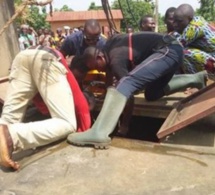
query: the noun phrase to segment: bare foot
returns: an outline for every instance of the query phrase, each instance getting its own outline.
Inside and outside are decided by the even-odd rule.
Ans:
[[[0,125],[0,165],[8,168],[12,168],[16,170],[18,170],[20,166],[19,165],[18,163],[13,161],[12,158],[13,146],[13,142],[8,129],[6,125]]]

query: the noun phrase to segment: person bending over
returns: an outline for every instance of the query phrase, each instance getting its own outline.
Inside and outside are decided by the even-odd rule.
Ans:
[[[117,123],[119,118],[125,107],[128,100],[132,97],[135,92],[144,90],[145,98],[150,101],[156,100],[166,95],[168,95],[178,91],[186,90],[187,87],[195,87],[199,89],[203,88],[205,84],[204,80],[205,76],[204,72],[199,73],[192,75],[174,75],[181,64],[183,59],[183,49],[180,43],[170,35],[164,35],[156,33],[146,32],[140,32],[132,34],[132,48],[128,44],[130,37],[128,34],[120,35],[116,35],[112,37],[107,41],[106,45],[102,51],[94,47],[90,47],[86,49],[85,53],[92,57],[87,60],[88,67],[93,66],[102,68],[106,68],[108,74],[116,77],[119,82],[115,87],[108,88],[101,111],[92,127],[87,132],[70,134],[67,139],[69,143],[79,145],[94,145],[95,148],[106,148],[111,143],[111,139],[109,136],[113,131]],[[133,60],[129,59],[129,52],[132,52]]]
[[[9,81],[9,85],[0,120],[0,165],[8,168],[19,169],[20,165],[12,159],[12,153],[20,150],[24,150],[41,146],[66,138],[68,134],[78,131],[84,131],[90,128],[91,122],[89,108],[87,102],[76,81],[73,75],[69,69],[62,54],[56,50],[53,50],[47,47],[39,47],[41,48],[29,49],[20,52],[13,61]],[[52,117],[46,120],[26,123],[22,122],[28,105],[32,98],[34,103],[41,112],[45,114],[48,112]]]

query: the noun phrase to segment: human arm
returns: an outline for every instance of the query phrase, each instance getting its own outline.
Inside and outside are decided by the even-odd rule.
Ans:
[[[35,31],[33,27],[30,27],[30,28],[35,36],[36,37],[38,37],[38,33]]]
[[[63,41],[63,42],[60,48],[60,51],[63,55],[65,57],[73,55],[75,55],[75,50],[76,52],[75,45],[73,39],[73,37],[69,36]]]

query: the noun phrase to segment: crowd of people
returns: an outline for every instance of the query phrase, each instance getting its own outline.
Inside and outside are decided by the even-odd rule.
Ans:
[[[126,124],[122,122],[127,120],[132,109],[133,96],[136,92],[144,91],[147,101],[154,101],[166,95],[192,88],[201,89],[205,87],[207,74],[214,76],[215,54],[215,29],[201,17],[195,16],[193,8],[188,4],[183,4],[176,8],[168,9],[165,15],[165,22],[167,26],[167,33],[161,34],[154,32],[155,24],[151,16],[144,16],[140,22],[141,32],[132,33],[132,28],[125,34],[116,34],[107,39],[102,36],[99,22],[95,18],[86,21],[82,30],[70,33],[61,40],[58,36],[58,44],[54,43],[54,49],[50,41],[52,36],[47,29],[40,33],[36,33],[33,29],[26,26],[21,26],[20,41],[24,49],[15,58],[11,67],[10,80],[7,97],[5,101],[0,121],[0,165],[18,170],[20,165],[12,159],[13,152],[45,145],[61,139],[67,139],[69,143],[77,145],[92,145],[97,148],[107,148],[111,142],[110,135],[113,131],[122,113],[124,115],[120,128],[125,134]],[[90,102],[82,92],[82,82],[89,70],[102,71],[106,73],[106,83],[107,91],[102,108],[95,122],[91,124],[90,111]],[[50,115],[48,119],[24,124],[23,119],[28,104],[31,100],[42,113]],[[66,59],[71,57],[71,61],[68,66]],[[34,43],[43,47],[32,47]],[[32,39],[34,33],[36,41]]]
[[[60,49],[61,46],[66,37],[72,34],[83,30],[83,27],[81,26],[77,28],[74,28],[67,26],[57,28],[56,32],[53,31],[47,28],[43,28],[36,30],[32,27],[26,24],[22,24],[17,30],[18,35],[19,45],[21,51],[26,49],[30,47],[31,46],[35,46],[39,45],[46,46],[56,49]]]

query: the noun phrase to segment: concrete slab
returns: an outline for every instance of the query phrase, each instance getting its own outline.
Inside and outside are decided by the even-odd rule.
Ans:
[[[154,144],[146,142],[128,139],[114,138],[111,147],[107,150],[96,150],[92,148],[71,146],[64,142],[48,147],[35,150],[30,150],[15,156],[22,165],[22,169],[18,172],[10,172],[0,169],[0,194],[7,195],[37,195],[41,194],[50,195],[109,195],[120,195],[124,194],[129,195],[167,195],[171,194],[176,195],[181,194],[186,195],[211,195],[215,193],[215,187],[214,183],[215,177],[215,151],[213,147],[205,147],[187,146],[167,144]]]

